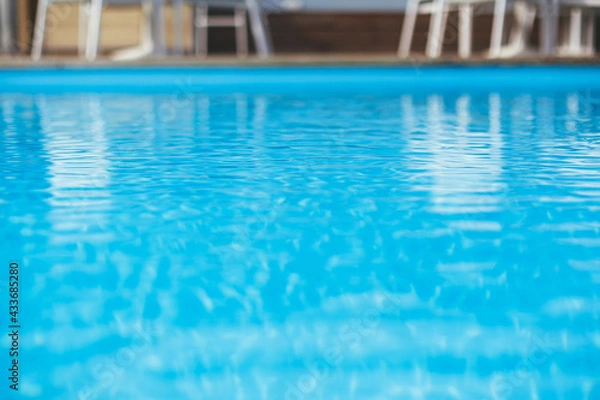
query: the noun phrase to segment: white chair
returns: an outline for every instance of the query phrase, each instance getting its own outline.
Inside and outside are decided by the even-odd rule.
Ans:
[[[144,11],[144,20],[141,42],[140,46],[117,53],[116,58],[135,58],[154,53],[159,54],[164,51],[164,19],[162,13],[162,0],[38,0],[38,5],[31,54],[33,60],[37,60],[41,58],[46,27],[46,22],[49,8],[52,4],[63,3],[73,7],[78,5],[80,10],[79,23],[78,49],[80,55],[84,55],[89,62],[96,59],[99,47],[102,12],[104,4],[141,4]]]
[[[236,31],[236,44],[238,56],[246,57],[248,53],[247,21],[246,14],[250,20],[250,26],[259,57],[269,57],[272,53],[272,43],[268,27],[268,22],[258,0],[173,0],[174,8],[174,37],[176,53],[182,54],[183,50],[183,5],[184,1],[190,2],[195,5],[194,29],[195,55],[207,56],[208,27],[233,27]],[[233,16],[210,16],[208,12],[209,7],[219,7],[233,10]]]
[[[143,21],[140,34],[140,45],[118,51],[112,54],[111,59],[116,61],[134,59],[138,59],[149,55],[162,56],[165,54],[165,32],[164,9],[164,0],[91,0],[90,24],[88,32],[88,43],[86,47],[86,57],[89,61],[95,59],[97,54],[99,43],[102,9],[103,4],[141,4],[143,13]]]
[[[558,21],[557,0],[519,0],[509,3],[515,9],[515,21],[508,44],[503,45],[504,27],[505,14],[509,5],[506,0],[434,0],[430,3],[426,0],[408,0],[398,53],[400,57],[408,57],[417,13],[428,13],[432,14],[429,30],[426,53],[429,58],[438,58],[441,54],[442,46],[447,16],[450,11],[459,9],[459,57],[468,58],[471,53],[472,6],[477,3],[494,2],[493,19],[489,53],[489,58],[514,57],[527,51],[527,39],[532,28],[536,9],[539,9],[542,17],[541,30],[541,44],[542,54],[547,55],[553,54],[556,44]]]
[[[503,45],[502,42],[504,31],[504,21],[507,8],[510,4],[505,0],[495,0],[494,9],[494,15],[489,56],[491,58],[507,58],[514,57],[529,51],[527,47],[527,39],[532,28],[536,12],[539,10],[541,18],[540,29],[540,53],[548,57],[554,53],[556,46],[558,30],[558,0],[518,0],[510,3],[515,12],[515,22],[508,45]]]
[[[100,35],[102,12],[102,8],[104,4],[141,4],[144,14],[144,23],[142,27],[141,44],[129,49],[122,50],[113,55],[112,60],[136,59],[149,55],[163,55],[165,52],[165,38],[164,17],[163,0],[90,0],[90,14],[85,54],[87,60],[92,61],[97,57]]]
[[[533,51],[528,48],[527,38],[533,26],[535,15],[538,10],[541,18],[540,29],[540,53],[545,56],[559,55],[573,57],[593,56],[594,52],[594,38],[595,20],[594,9],[600,8],[600,0],[522,0],[514,1],[512,5],[515,11],[515,24],[508,44],[503,46],[502,39],[504,24],[504,15],[507,5],[507,0],[496,0],[495,6],[490,58],[507,58]],[[564,26],[564,42],[561,46],[557,46],[559,35],[559,15],[560,7],[569,9],[570,15],[569,24]]]
[[[576,57],[589,57],[594,55],[595,51],[594,39],[595,29],[595,12],[600,6],[600,0],[561,0],[560,5],[566,8],[569,12],[569,23],[564,32],[564,41],[558,51],[559,56]]]
[[[34,28],[32,45],[31,50],[31,58],[36,61],[40,59],[42,54],[44,40],[46,31],[47,17],[49,7],[53,4],[62,3],[70,7],[79,6],[80,11],[79,20],[79,27],[78,44],[79,54],[82,55],[84,50],[86,33],[87,20],[89,13],[90,0],[38,0],[36,18]]]
[[[428,37],[426,47],[426,55],[431,58],[436,58],[441,55],[443,40],[448,14],[450,11],[459,10],[459,39],[458,53],[461,58],[467,58],[471,56],[472,38],[472,28],[473,6],[475,4],[490,2],[495,0],[408,0],[398,49],[398,56],[402,58],[407,58],[410,52],[416,19],[418,14],[431,14]]]

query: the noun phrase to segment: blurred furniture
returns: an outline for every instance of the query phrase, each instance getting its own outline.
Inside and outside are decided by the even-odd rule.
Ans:
[[[459,14],[459,57],[468,58],[471,54],[473,5],[492,1],[494,5],[492,29],[489,52],[489,58],[505,58],[517,56],[528,51],[527,42],[532,29],[536,11],[539,10],[541,17],[540,32],[541,42],[540,53],[547,56],[554,54],[556,47],[558,27],[558,0],[520,0],[512,1],[508,5],[508,0],[408,0],[398,53],[400,57],[408,57],[417,15],[421,13],[431,14],[426,51],[426,55],[431,58],[438,58],[441,54],[444,34],[449,11],[458,10]],[[515,19],[507,44],[503,46],[504,29],[506,12],[509,5],[515,11]],[[575,1],[600,1],[600,0],[571,0]]]
[[[570,57],[586,57],[593,56],[595,52],[594,40],[596,16],[596,11],[600,6],[600,0],[561,0],[560,5],[569,11],[569,22],[563,31],[563,41],[558,49],[558,55]]]
[[[504,32],[504,21],[507,8],[507,0],[495,0],[491,42],[489,58],[507,58],[516,56],[527,51],[527,38],[532,26],[536,11],[539,10],[541,19],[540,28],[540,52],[542,55],[549,56],[555,52],[558,32],[558,0],[521,0],[510,2],[515,12],[515,23],[511,35],[509,44],[505,46],[501,45]]]
[[[525,1],[515,1],[512,5],[514,18],[508,40],[508,44],[503,44],[504,28],[504,22],[505,18],[502,9],[506,9],[506,2],[496,1],[495,4],[494,20],[492,26],[491,43],[488,55],[491,58],[498,58],[502,57],[506,58],[515,56],[526,52],[529,38],[532,30],[536,12],[535,7]]]
[[[247,14],[250,20],[250,26],[255,43],[258,57],[267,57],[272,54],[272,43],[268,27],[268,23],[259,0],[173,0],[174,10],[174,47],[176,54],[183,54],[183,2],[189,2],[195,6],[194,27],[194,50],[196,55],[206,56],[208,49],[208,27],[231,27],[236,29],[236,47],[238,55],[244,57],[248,55]],[[232,16],[223,15],[213,16],[209,15],[209,7],[225,9],[234,11]]]
[[[140,4],[144,11],[144,22],[141,34],[141,44],[133,48],[123,50],[115,55],[116,59],[136,58],[151,54],[164,54],[164,19],[162,13],[162,0],[38,0],[38,4],[31,55],[34,60],[39,60],[42,53],[49,6],[53,4],[64,3],[71,7],[78,5],[80,10],[79,19],[78,49],[80,55],[84,55],[89,62],[96,59],[99,46],[102,15],[102,9],[105,4],[117,4],[121,5],[132,4]]]
[[[17,20],[17,9],[14,1],[8,0],[0,0],[0,52],[5,53],[14,53],[17,49],[17,28],[15,24]]]
[[[412,40],[414,35],[415,25],[418,14],[428,14],[433,15],[434,9],[434,4],[432,0],[408,0],[406,6],[400,39],[398,50],[398,56],[401,58],[407,58],[409,57]],[[427,40],[426,52],[428,56],[433,57],[434,55],[430,50],[434,44],[429,44],[434,40],[431,34],[433,23],[431,16],[429,28],[430,28]],[[445,18],[441,21],[444,26]],[[443,7],[444,3],[443,2],[439,4]],[[444,28],[442,25],[442,31]]]
[[[32,45],[31,50],[31,56],[33,60],[38,60],[41,58],[46,30],[48,11],[49,7],[53,4],[62,3],[66,4],[70,7],[74,7],[76,2],[80,8],[78,40],[78,50],[80,55],[82,55],[84,50],[86,33],[85,29],[87,16],[90,0],[38,0],[37,10],[34,28]]]
[[[406,8],[398,50],[399,57],[405,58],[409,56],[412,40],[414,33],[416,19],[418,14],[431,14],[426,49],[426,55],[431,58],[438,58],[441,54],[444,35],[449,11],[459,10],[459,29],[458,34],[459,38],[458,49],[459,56],[462,58],[467,58],[471,56],[472,38],[472,27],[473,5],[483,3],[495,1],[493,0],[408,0]]]
[[[136,59],[151,55],[160,56],[165,54],[165,37],[163,0],[91,0],[90,9],[90,14],[87,41],[85,55],[87,60],[92,61],[96,59],[100,40],[100,32],[102,16],[102,8],[104,4],[139,4],[142,6],[144,21],[141,27],[140,38],[140,45],[118,51],[113,54],[111,58],[116,61],[123,60]]]

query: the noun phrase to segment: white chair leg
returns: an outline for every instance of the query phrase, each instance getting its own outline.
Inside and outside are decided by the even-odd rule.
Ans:
[[[38,61],[41,57],[42,52],[45,33],[46,20],[47,12],[49,5],[49,0],[38,0],[38,5],[36,15],[36,19],[35,23],[33,39],[32,43],[31,56],[34,61]]]
[[[147,16],[147,20],[152,23],[150,25],[152,28],[150,32],[151,35],[150,40],[152,42],[153,52],[156,55],[165,55],[166,51],[165,41],[166,42],[165,24],[163,0],[153,0],[151,4],[151,13]]]
[[[238,56],[242,57],[246,57],[248,54],[248,37],[247,32],[246,13],[246,9],[242,7],[237,7],[235,10],[234,21],[235,19],[236,41],[236,47]]]
[[[559,0],[550,0],[551,4],[550,11],[551,11],[550,18],[551,16],[550,25],[550,34],[548,47],[549,47],[547,55],[551,55],[556,53],[558,30],[559,26],[560,12],[560,7]]]
[[[98,51],[100,38],[100,32],[102,13],[103,0],[91,0],[90,9],[90,13],[88,25],[88,30],[85,53],[85,58],[89,61],[93,61],[96,59]]]
[[[272,41],[268,27],[268,22],[265,15],[263,13],[258,0],[245,0],[247,10],[250,21],[251,30],[254,38],[257,52],[259,57],[269,57],[273,52]]]
[[[517,1],[514,5],[514,20],[513,27],[510,34],[509,44],[503,49],[503,55],[508,57],[517,55],[525,50],[527,46],[527,39],[530,35],[535,18],[535,7],[532,7],[524,1]]]
[[[123,49],[113,52],[110,56],[110,61],[122,61],[135,60],[152,55],[154,50],[153,19],[153,7],[151,3],[146,2],[142,3],[143,21],[140,25],[140,30],[139,35],[140,41],[139,45]]]
[[[585,21],[584,40],[585,41],[584,46],[584,54],[587,56],[593,56],[595,47],[594,42],[595,24],[596,16],[594,10],[591,10],[586,13],[585,17]]]
[[[540,3],[540,47],[542,54],[546,53],[549,46],[549,38],[551,26],[550,25],[550,9],[549,2],[552,0],[541,0]]]
[[[407,58],[409,55],[412,42],[412,38],[414,34],[414,29],[417,16],[418,12],[419,2],[421,0],[408,0],[405,11],[404,21],[403,22],[399,45],[398,50],[398,56],[402,58]]]
[[[559,25],[557,40],[557,53],[563,55],[568,52],[569,38],[570,40],[569,34],[570,28],[569,24],[564,24],[564,23]]]
[[[203,4],[197,4],[195,12],[194,28],[195,34],[195,54],[204,57],[207,55],[208,39],[208,9],[207,5]]]
[[[440,56],[442,48],[444,31],[444,19],[447,18],[447,12],[445,9],[445,4],[444,0],[435,0],[434,5],[434,9],[432,13],[426,51],[426,55],[431,58],[437,58]]]
[[[578,7],[572,7],[570,14],[570,24],[568,46],[567,54],[571,56],[581,56],[582,54],[581,38],[582,32],[582,9]]]
[[[184,54],[184,30],[183,23],[184,17],[183,4],[183,0],[173,0],[173,53],[180,56]]]
[[[458,53],[460,58],[468,58],[471,56],[472,34],[472,15],[473,9],[471,4],[461,4],[459,11],[459,44]]]
[[[494,9],[494,13],[492,26],[492,30],[489,54],[489,58],[497,58],[501,56],[502,43],[502,39],[504,27],[504,21],[506,9],[506,0],[495,0]]]
[[[440,38],[437,57],[440,57],[443,49],[444,39],[447,26],[447,23],[449,15],[449,10],[447,9],[443,12],[442,19],[442,24],[440,32]]]
[[[158,31],[162,28],[157,27],[154,20],[156,11],[155,4],[154,4],[145,1],[142,5],[142,9],[143,19],[142,28],[140,32],[140,40],[141,46],[139,47],[152,48],[155,44],[155,37],[159,36],[162,34]]]
[[[89,20],[90,16],[90,5],[89,1],[85,1],[79,4],[79,8],[78,34],[78,54],[80,57],[85,54],[86,42]]]

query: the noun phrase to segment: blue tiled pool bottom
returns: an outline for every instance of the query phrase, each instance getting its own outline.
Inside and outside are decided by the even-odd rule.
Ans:
[[[198,89],[116,90],[111,93],[12,92],[0,95],[0,262],[21,264],[21,377],[19,398],[60,399],[286,399],[544,399],[600,399],[600,89],[563,84],[552,90],[537,85],[496,89],[466,85],[433,90],[431,79],[407,86],[382,81],[373,93],[346,85],[342,94],[321,83],[301,92],[252,89],[235,93],[205,93]],[[555,78],[564,82],[570,71],[558,72]]]

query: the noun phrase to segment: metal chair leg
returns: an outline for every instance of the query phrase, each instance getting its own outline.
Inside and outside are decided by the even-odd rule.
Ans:
[[[14,48],[13,25],[12,21],[11,8],[12,8],[8,0],[0,0],[0,39],[2,51],[8,53],[12,53]]]
[[[251,28],[259,57],[269,57],[273,52],[272,41],[268,27],[268,22],[265,16],[263,15],[262,10],[257,0],[245,0],[251,25]]]
[[[31,56],[34,61],[38,61],[41,57],[43,46],[45,31],[47,11],[48,9],[50,0],[38,0],[38,5],[36,14],[36,18],[31,51]]]
[[[173,0],[173,54],[181,56],[184,52],[184,32],[183,23],[184,17],[183,4],[183,0]]]
[[[208,9],[207,5],[203,4],[199,4],[196,6],[195,13],[194,27],[195,33],[195,54],[204,57],[207,55],[208,41]]]
[[[146,18],[148,22],[150,22],[152,29],[150,33],[153,46],[153,51],[155,55],[164,55],[166,52],[166,48],[165,44],[166,40],[163,0],[154,0],[151,2],[148,1],[150,13]]]
[[[418,12],[418,9],[420,0],[408,0],[406,7],[404,19],[403,23],[402,28],[398,50],[398,56],[402,58],[407,58],[409,55],[413,37],[415,24]]]
[[[542,54],[549,56],[553,53],[556,47],[556,36],[558,24],[558,4],[557,0],[545,0],[541,5],[541,14],[542,20],[540,25],[541,33],[541,48]]]
[[[242,57],[246,57],[248,54],[248,37],[247,32],[246,13],[246,9],[242,7],[237,7],[235,10],[234,21],[235,19],[236,39],[236,44],[237,52],[238,56]]]

